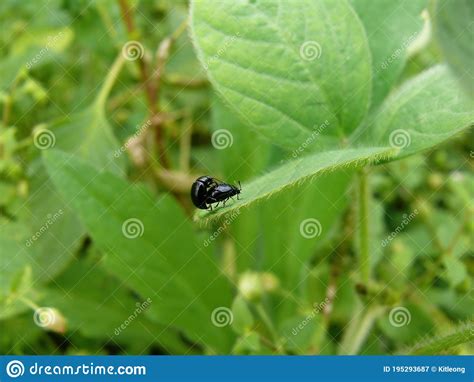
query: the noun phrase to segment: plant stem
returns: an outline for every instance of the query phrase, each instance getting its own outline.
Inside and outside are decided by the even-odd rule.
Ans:
[[[430,339],[421,344],[417,344],[408,351],[407,354],[412,355],[433,355],[445,352],[449,349],[455,346],[470,342],[474,340],[474,325],[471,321],[470,323],[459,325],[454,332],[445,336]]]
[[[169,161],[167,156],[163,139],[162,128],[159,115],[159,109],[157,103],[159,96],[156,81],[152,81],[152,77],[150,74],[148,64],[145,59],[146,54],[143,54],[138,60],[142,85],[144,89],[149,108],[150,120],[155,131],[156,143],[158,154],[158,158],[162,166],[168,169],[170,166]],[[132,10],[127,0],[119,0],[119,4],[123,21],[127,29],[128,34],[131,39],[137,38],[138,31],[133,20]]]
[[[360,311],[359,316],[352,319],[344,335],[344,337],[339,347],[339,354],[354,355],[359,353],[361,347],[364,343],[376,319],[385,312],[385,308],[381,306],[371,306],[364,311]]]
[[[257,303],[254,305],[257,312],[270,333],[274,342],[274,344],[278,352],[280,353],[282,352],[282,348],[279,339],[278,334],[272,322],[272,321],[266,312],[262,304],[261,303]]]
[[[369,241],[369,228],[370,224],[369,215],[369,205],[370,199],[367,169],[363,168],[359,173],[358,182],[358,217],[359,253],[359,270],[362,283],[368,285],[370,277],[370,264]]]
[[[100,106],[101,110],[104,110],[106,101],[109,95],[111,90],[119,75],[124,63],[124,58],[122,54],[119,54],[108,73],[106,78],[96,99],[96,105]]]

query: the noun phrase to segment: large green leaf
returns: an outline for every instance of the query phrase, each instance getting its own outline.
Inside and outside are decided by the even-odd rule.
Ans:
[[[361,148],[330,151],[313,154],[308,156],[290,161],[278,168],[248,183],[243,184],[240,199],[234,202],[230,202],[227,206],[218,208],[213,211],[198,211],[197,217],[203,219],[215,219],[229,213],[236,213],[240,208],[249,206],[255,202],[271,196],[289,187],[294,186],[303,181],[326,172],[336,170],[343,167],[356,167],[388,157],[394,154],[394,149],[387,147],[375,147],[371,148]]]
[[[48,125],[45,130],[41,130],[35,134],[33,152],[34,160],[30,167],[30,188],[31,192],[28,203],[22,205],[16,213],[22,218],[30,229],[32,235],[42,229],[49,217],[61,212],[61,216],[55,223],[50,225],[32,245],[24,249],[36,251],[34,266],[38,279],[48,281],[63,269],[69,262],[80,245],[85,231],[75,214],[68,205],[68,201],[56,191],[48,176],[41,160],[40,153],[53,147],[72,153],[88,160],[99,168],[104,168],[117,173],[122,173],[125,166],[125,156],[114,157],[114,153],[120,146],[105,116],[105,101],[115,78],[122,67],[123,62],[121,58],[115,63],[94,102],[84,110],[63,118]]]
[[[199,0],[192,3],[192,30],[199,57],[216,89],[241,116],[243,120],[276,143],[287,148],[296,148],[306,141],[319,126],[327,124],[321,132],[318,140],[310,140],[313,144],[320,143],[323,137],[343,137],[354,130],[366,114],[370,100],[371,82],[370,52],[363,26],[353,9],[344,1],[316,0],[300,0],[297,5],[288,1],[263,1],[231,0],[221,1]]]
[[[422,10],[427,4],[427,0],[401,0],[397,1],[389,0],[352,0],[351,2],[358,15],[364,24],[372,56],[373,87],[372,92],[372,107],[382,102],[384,98],[399,76],[405,64],[407,47],[415,40],[423,25],[421,14]]]
[[[272,148],[270,142],[259,135],[256,131],[247,128],[239,118],[226,106],[216,96],[212,108],[213,141],[216,147],[222,147],[217,152],[223,179],[232,183],[252,178],[262,173],[269,161],[270,153]],[[249,210],[244,214],[239,214],[229,227],[229,231],[234,240],[237,252],[236,263],[238,271],[243,271],[249,268],[254,261],[255,251],[259,243],[257,239],[261,234],[260,210],[256,209]],[[225,150],[223,145],[218,146],[219,142],[226,145]]]
[[[160,323],[181,329],[190,339],[208,346],[210,350],[224,352],[229,349],[232,336],[229,328],[214,326],[212,318],[214,310],[220,307],[230,307],[232,297],[229,283],[220,272],[214,258],[194,234],[192,225],[172,198],[166,195],[156,200],[143,188],[133,186],[110,172],[102,172],[72,156],[58,151],[46,152],[45,161],[48,172],[58,190],[67,198],[99,248],[106,253],[106,266],[143,297],[154,300],[149,310]]]
[[[108,343],[126,345],[138,352],[143,352],[148,348],[156,344],[169,354],[184,353],[189,349],[182,343],[176,330],[153,322],[147,317],[147,312],[155,301],[134,297],[121,281],[106,273],[101,262],[86,260],[79,261],[70,267],[51,284],[45,292],[42,300],[44,305],[58,309],[67,321],[67,328],[72,332],[78,331],[86,337],[104,340]]]
[[[433,10],[433,20],[435,35],[445,55],[445,59],[458,77],[460,82],[471,96],[474,96],[474,43],[473,45],[474,33],[472,23],[474,19],[474,2],[467,0],[436,0]]]
[[[455,78],[451,74],[445,66],[436,66],[407,82],[387,99],[368,124],[362,127],[365,133],[371,134],[372,144],[381,146],[388,145],[401,149],[399,156],[406,156],[432,147],[453,136],[474,123],[474,104],[460,89]]]
[[[13,222],[7,221],[2,218],[0,222],[0,320],[7,318],[28,309],[27,306],[17,297],[22,297],[33,298],[39,288],[32,289],[32,285],[35,280],[32,277],[31,272],[35,259],[38,255],[34,248],[28,251],[27,242],[31,237],[30,233],[25,225],[20,222]]]
[[[346,194],[347,188],[350,183],[354,171],[348,168],[323,175],[310,182],[299,184],[292,188],[290,192],[282,192],[268,200],[263,201],[261,205],[260,229],[258,247],[262,251],[254,257],[254,266],[275,274],[284,289],[289,290],[300,298],[304,295],[304,290],[307,286],[307,279],[302,277],[310,267],[310,261],[334,231],[337,221],[341,218],[349,200]],[[296,314],[301,307],[300,304],[289,298],[275,298],[275,314],[278,320],[283,320]],[[247,211],[240,215],[246,216]]]

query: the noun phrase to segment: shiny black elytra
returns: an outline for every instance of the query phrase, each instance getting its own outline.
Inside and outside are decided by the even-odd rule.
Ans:
[[[224,206],[228,199],[240,194],[241,190],[240,182],[238,187],[221,182],[209,176],[200,176],[193,184],[191,188],[191,198],[194,205],[200,209],[212,209],[212,204],[217,203],[216,208],[222,201]]]

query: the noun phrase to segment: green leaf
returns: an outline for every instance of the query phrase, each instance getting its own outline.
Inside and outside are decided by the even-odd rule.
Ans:
[[[435,5],[432,12],[435,35],[440,45],[446,60],[468,93],[474,97],[474,51],[472,21],[474,18],[474,3],[469,0],[436,0]]]
[[[351,0],[352,4],[365,27],[366,33],[372,56],[372,73],[373,77],[372,90],[372,107],[381,103],[400,75],[406,62],[407,48],[416,38],[423,25],[421,14],[422,10],[427,4],[427,0],[403,0],[399,1],[385,0]]]
[[[213,324],[213,311],[222,307],[229,309],[231,302],[231,291],[229,282],[220,272],[216,262],[202,242],[198,241],[193,231],[193,226],[170,196],[165,195],[156,200],[141,187],[132,186],[112,173],[101,172],[75,157],[54,150],[45,154],[45,161],[48,172],[58,190],[67,198],[99,248],[106,253],[106,266],[145,299],[150,298],[154,301],[149,311],[160,323],[179,328],[192,340],[208,346],[211,351],[228,352],[233,337],[228,327],[220,327]]]
[[[36,295],[37,287],[33,290],[33,280],[31,274],[31,270],[35,263],[33,261],[38,255],[34,248],[28,251],[27,240],[31,238],[26,226],[18,222],[10,222],[0,218],[0,319],[8,318],[28,309],[26,305],[19,298],[24,297],[32,298]],[[28,256],[36,256],[32,258]]]
[[[414,355],[429,355],[446,354],[447,351],[461,344],[470,343],[474,340],[474,324],[471,320],[471,322],[462,323],[456,327],[448,334],[430,338],[427,340],[422,341],[418,343],[411,348],[400,354],[407,355],[405,354]],[[448,354],[452,355],[453,351],[451,350]]]
[[[283,339],[285,348],[299,354],[305,354],[312,342],[314,337],[318,331],[318,327],[322,327],[322,316],[315,311],[310,311],[305,315],[301,314],[287,319],[282,325],[279,331],[281,336]]]
[[[346,194],[346,190],[352,178],[353,170],[349,169],[342,169],[335,172],[322,175],[312,181],[292,187],[291,192],[283,192],[261,203],[261,209],[260,229],[253,239],[258,242],[258,249],[266,255],[261,259],[256,254],[252,254],[253,266],[274,273],[278,278],[281,285],[284,289],[293,291],[297,295],[302,295],[307,283],[301,281],[302,274],[311,267],[310,260],[315,258],[316,251],[320,250],[331,235],[349,200]],[[277,301],[275,312],[278,321],[294,315],[300,310],[300,305],[292,299],[286,298]]]
[[[100,262],[81,260],[69,268],[50,285],[44,294],[43,305],[58,308],[67,320],[67,328],[73,332],[78,331],[86,337],[104,339],[111,342],[132,346],[140,342],[140,351],[145,351],[142,345],[149,346],[155,344],[170,354],[184,353],[189,349],[180,341],[178,332],[172,328],[150,321],[147,313],[153,303],[153,300],[144,300],[133,296],[123,283],[105,272]],[[99,315],[101,320],[96,320]]]
[[[35,142],[33,155],[37,156],[36,160],[30,165],[30,184],[31,194],[27,204],[23,206],[18,213],[23,216],[26,225],[30,227],[32,234],[41,230],[45,226],[49,216],[56,214],[61,211],[61,216],[54,224],[50,225],[32,246],[38,254],[35,258],[35,265],[39,279],[47,281],[62,270],[69,262],[80,245],[85,231],[69,205],[68,200],[56,191],[47,174],[39,155],[43,151],[48,151],[50,146],[74,154],[89,161],[96,166],[118,173],[122,173],[125,166],[125,159],[124,155],[115,157],[114,154],[120,146],[105,116],[105,101],[116,77],[120,71],[124,60],[120,58],[115,63],[92,105],[79,112],[63,118],[47,126],[46,130],[39,130],[35,135]]]
[[[462,282],[467,276],[467,271],[466,267],[464,263],[458,259],[451,256],[445,256],[443,259],[443,263],[446,269],[446,276],[445,276],[452,286],[456,286]]]
[[[387,157],[393,154],[395,150],[385,147],[376,147],[372,148],[362,148],[330,151],[314,154],[301,158],[290,161],[278,168],[248,183],[242,185],[242,192],[239,200],[213,211],[198,211],[196,217],[202,219],[215,219],[231,212],[236,213],[240,208],[249,206],[255,202],[271,196],[276,193],[317,175],[344,167],[355,167]]]
[[[474,105],[459,88],[455,79],[444,66],[436,66],[407,82],[386,100],[369,124],[362,126],[362,130],[371,135],[372,143],[379,146],[390,146],[401,149],[398,157],[407,156],[432,147],[453,136],[474,123]]]
[[[320,139],[311,141],[320,143],[321,138],[333,138],[346,136],[355,129],[366,114],[369,105],[371,86],[370,52],[362,24],[352,8],[344,1],[319,0],[301,0],[296,7],[292,2],[232,0],[220,1],[201,0],[192,2],[192,31],[199,58],[208,72],[209,79],[222,96],[239,114],[245,122],[276,143],[286,148],[296,148],[311,137],[311,133],[325,123]]]
[[[229,105],[224,104],[216,95],[213,99],[212,110],[212,131],[213,129],[212,141],[219,154],[218,158],[224,178],[232,182],[239,180],[246,179],[257,174],[263,170],[268,161],[271,145],[254,131],[247,128],[241,119],[231,110]]]
[[[253,316],[247,305],[247,303],[244,298],[239,294],[234,300],[231,308],[233,316],[232,328],[239,334],[245,334],[252,326],[254,321]]]

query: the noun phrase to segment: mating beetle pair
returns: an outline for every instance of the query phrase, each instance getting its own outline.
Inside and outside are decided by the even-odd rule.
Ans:
[[[227,200],[233,196],[237,195],[237,200],[241,190],[240,182],[238,187],[221,182],[209,176],[200,176],[193,184],[191,188],[191,198],[194,205],[200,209],[212,209],[212,204],[217,203],[216,208],[222,200],[224,207]]]

